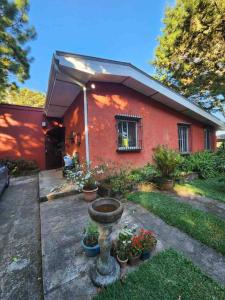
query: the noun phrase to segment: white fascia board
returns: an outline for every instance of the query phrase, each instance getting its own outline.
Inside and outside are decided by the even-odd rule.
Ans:
[[[109,60],[103,59],[94,58],[80,55],[56,55],[55,57],[59,60],[59,64],[66,67],[75,69],[85,73],[91,74],[94,81],[94,75],[101,74],[105,74],[117,76],[121,76],[130,77],[134,79],[168,98],[172,101],[178,103],[186,109],[190,110],[213,123],[218,127],[224,128],[225,124],[218,119],[197,106],[188,101],[186,98],[166,87],[151,77],[151,76],[129,63],[118,62]]]
[[[135,69],[132,69],[133,73],[132,77],[137,80],[150,87],[161,94],[181,105],[187,109],[191,110],[192,111],[209,120],[214,123],[218,126],[223,127],[224,123],[215,117],[205,111],[197,106],[193,104],[186,99],[182,96],[168,88],[164,86],[155,80],[149,77],[141,72],[137,70],[138,71],[134,70],[137,69],[134,67]]]

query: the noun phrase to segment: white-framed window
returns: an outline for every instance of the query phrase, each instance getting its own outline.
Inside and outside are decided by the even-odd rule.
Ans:
[[[141,150],[141,139],[140,141],[141,133],[140,129],[141,127],[141,123],[140,118],[134,117],[124,116],[118,115],[117,117],[116,115],[117,123],[117,150],[120,151],[130,151]]]
[[[211,134],[211,129],[209,128],[205,128],[204,131],[204,149],[206,150],[210,150],[212,149]]]
[[[179,149],[180,153],[189,153],[190,151],[189,140],[190,142],[190,129],[188,125],[183,124],[179,124],[178,127],[178,137]]]

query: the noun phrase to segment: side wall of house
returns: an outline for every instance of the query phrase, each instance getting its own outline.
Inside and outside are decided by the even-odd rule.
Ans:
[[[43,109],[22,106],[2,104],[0,106],[0,158],[23,159],[32,160],[36,161],[40,169],[45,169],[45,139],[44,132],[41,125],[43,118]]]
[[[78,154],[80,161],[85,161],[86,157],[85,156],[85,144],[84,123],[84,115],[83,96],[83,92],[81,92],[70,107],[66,112],[64,116],[64,120],[63,123],[65,127],[65,150],[67,154],[74,155],[75,153],[79,153]],[[77,142],[76,135],[74,141],[69,138],[78,133],[81,137],[81,141],[80,145],[77,145]]]
[[[88,98],[89,140],[90,152],[90,158],[93,163],[96,163],[102,159],[116,162],[123,165],[141,166],[152,160],[153,148],[160,144],[164,144],[173,149],[178,149],[178,132],[177,123],[190,123],[191,147],[192,152],[204,150],[204,125],[199,122],[177,112],[133,90],[118,84],[96,82],[96,89],[89,93]],[[115,114],[121,114],[138,115],[142,117],[142,139],[143,149],[139,152],[128,152],[122,153],[116,151],[117,147],[117,138]],[[215,147],[215,140],[212,145]]]

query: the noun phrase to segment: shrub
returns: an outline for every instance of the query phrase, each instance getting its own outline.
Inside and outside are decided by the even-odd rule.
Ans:
[[[109,185],[111,186],[111,190],[113,195],[119,194],[124,195],[130,192],[131,192],[135,185],[135,183],[129,176],[129,172],[126,170],[121,170],[121,172],[119,175],[109,178]]]
[[[146,165],[142,168],[135,169],[131,170],[130,175],[129,173],[129,177],[133,182],[140,183],[146,183],[152,181],[154,177],[158,175],[158,173],[155,167],[155,166],[152,165],[148,163],[147,165]]]
[[[216,164],[220,164],[219,159],[220,158],[216,159],[216,154],[212,152],[206,151],[200,151],[202,152],[198,152],[191,154],[185,158],[181,166],[181,170],[187,172],[198,172],[200,177],[203,178],[207,178],[214,177],[218,175],[218,165]]]
[[[37,172],[39,170],[36,162],[31,160],[19,159],[11,159],[5,158],[7,159],[2,159],[0,160],[0,164],[3,164],[7,166],[9,170],[9,174],[15,176],[26,175],[33,172]]]
[[[167,148],[167,147],[163,145],[159,145],[154,149],[154,153],[153,158],[156,164],[156,166],[162,177],[166,178],[170,178],[173,177],[177,167],[183,162],[183,159],[181,155],[175,151]]]
[[[216,168],[219,173],[223,175],[225,174],[225,150],[223,145],[222,144],[216,152],[215,151],[215,156]]]

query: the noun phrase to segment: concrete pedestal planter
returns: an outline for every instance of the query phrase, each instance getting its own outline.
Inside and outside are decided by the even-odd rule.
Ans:
[[[98,187],[95,188],[91,190],[87,189],[85,189],[85,186],[82,191],[83,193],[84,200],[87,202],[91,202],[97,199],[97,195]]]
[[[98,255],[100,252],[100,248],[99,244],[97,244],[94,246],[89,246],[85,245],[84,240],[82,240],[82,246],[85,252],[86,256],[90,257],[94,257]]]
[[[92,281],[96,286],[100,287],[104,287],[109,285],[113,283],[120,278],[120,267],[118,263],[115,258],[110,255],[112,244],[111,236],[113,225],[117,223],[121,217],[123,210],[123,206],[121,202],[116,199],[106,197],[108,198],[100,198],[89,204],[88,213],[91,218],[97,225],[99,229],[99,237],[98,241],[100,246],[100,254],[98,260],[96,261],[96,265],[93,266],[90,271],[90,276]]]

